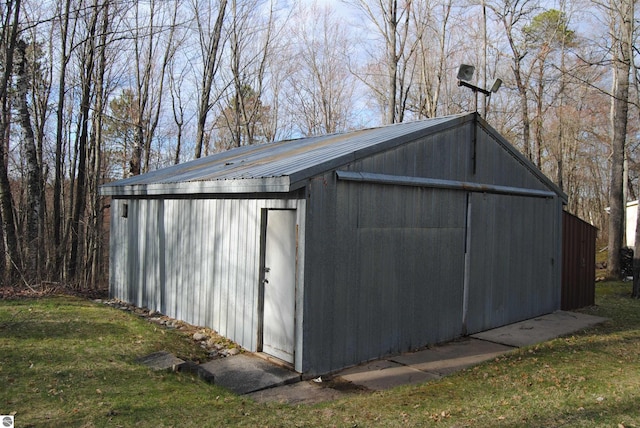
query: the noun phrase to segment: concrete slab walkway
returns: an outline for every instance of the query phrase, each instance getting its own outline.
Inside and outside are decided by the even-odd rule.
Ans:
[[[554,338],[577,332],[606,321],[605,318],[575,312],[557,311],[556,312],[509,325],[472,335],[471,337],[515,347],[520,347],[532,345],[550,340]]]
[[[249,354],[240,354],[233,356],[227,357],[210,361],[201,365],[201,367],[214,375],[215,379],[215,384],[222,386],[240,395],[297,382],[301,380],[300,374],[279,366],[273,364],[256,356]]]
[[[336,399],[348,393],[387,389],[402,385],[420,383],[440,378],[457,371],[497,357],[518,347],[533,345],[557,337],[577,332],[606,321],[607,319],[573,312],[557,311],[557,312],[473,335],[462,339],[415,352],[392,356],[341,371],[328,378],[301,382],[301,375],[251,354],[242,354],[214,360],[198,366],[203,370],[213,375],[215,383],[241,395],[245,394],[259,402],[279,401],[294,404],[307,404]],[[165,364],[175,364],[174,360],[162,355],[161,361]]]
[[[437,379],[441,376],[437,374],[422,371],[409,365],[403,365],[396,362],[391,359],[384,359],[345,370],[336,375],[342,378],[357,385],[362,386],[370,390],[380,390],[389,389],[398,386],[408,384],[422,383],[431,380]]]
[[[513,347],[471,338],[467,338],[460,340],[451,342],[424,350],[400,355],[400,356],[390,358],[396,362],[441,377],[488,360],[492,359],[513,349]]]

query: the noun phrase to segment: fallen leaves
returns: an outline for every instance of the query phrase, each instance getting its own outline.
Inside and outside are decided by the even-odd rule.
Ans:
[[[447,411],[442,411],[439,413],[434,413],[430,415],[430,419],[431,419],[436,422],[438,422],[442,421],[451,417],[451,415],[450,411],[446,410]]]

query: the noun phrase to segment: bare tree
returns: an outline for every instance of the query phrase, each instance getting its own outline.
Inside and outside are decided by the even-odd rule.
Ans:
[[[302,134],[307,135],[317,135],[347,130],[352,114],[356,84],[346,65],[346,61],[353,53],[349,35],[334,10],[327,5],[320,6],[315,3],[307,7],[301,8],[297,13],[292,34],[288,72],[289,76],[286,80],[288,87],[289,114],[295,121]]]
[[[274,2],[270,0],[266,6],[259,0],[255,0],[248,2],[231,1],[229,40],[231,81],[228,104],[216,122],[217,128],[224,127],[228,129],[219,130],[219,135],[230,135],[232,141],[224,146],[234,146],[249,145],[259,142],[266,142],[272,139],[262,131],[270,127],[263,127],[261,123],[269,121],[268,108],[263,101],[264,80],[273,43],[275,18]]]
[[[502,26],[512,54],[511,58],[512,62],[511,66],[520,101],[519,106],[522,130],[521,134],[522,146],[525,154],[529,159],[533,159],[533,151],[530,142],[530,121],[528,87],[528,76],[523,69],[523,61],[528,53],[526,45],[523,39],[522,28],[530,17],[538,7],[534,0],[530,0],[514,1],[502,0],[487,2],[487,6],[494,14]]]
[[[443,86],[446,81],[446,69],[447,58],[451,53],[446,41],[449,37],[449,27],[453,3],[452,0],[444,0],[440,3],[428,1],[416,1],[412,14],[412,18],[415,23],[415,37],[418,44],[418,49],[415,57],[416,65],[419,75],[417,79],[417,90],[409,95],[409,109],[415,112],[418,117],[437,117]]]
[[[623,175],[628,116],[630,63],[632,56],[634,0],[611,0],[609,4],[612,45],[612,69],[613,73],[611,115],[612,134],[611,139],[611,167],[609,205],[610,209],[609,216],[608,258],[607,271],[608,276],[612,278],[620,278],[622,274],[620,251],[623,242],[624,212],[626,204],[623,189]]]
[[[35,136],[33,129],[31,117],[27,99],[30,88],[30,82],[27,53],[27,43],[23,40],[18,40],[16,48],[17,67],[16,72],[17,80],[16,84],[18,109],[23,136],[21,147],[26,166],[26,204],[24,208],[26,212],[25,241],[25,260],[27,264],[25,272],[25,280],[30,283],[41,279],[42,258],[43,254],[41,250],[44,244],[42,227],[44,215],[44,209],[42,195],[42,178],[40,162],[38,158]]]
[[[178,28],[178,12],[180,4],[180,0],[175,0],[172,5],[172,9],[168,10],[169,16],[168,29],[166,37],[159,69],[158,74],[158,85],[154,92],[155,96],[152,103],[153,107],[150,120],[145,162],[145,171],[149,171],[149,159],[151,151],[150,143],[155,136],[161,114],[161,108],[163,104],[163,99],[165,91],[164,86],[171,61],[176,51],[179,47],[179,43],[176,39],[176,32]]]
[[[199,91],[195,156],[197,158],[201,157],[205,143],[205,138],[208,116],[212,106],[211,100],[214,81],[219,71],[223,24],[224,22],[227,0],[217,0],[217,11],[211,10],[210,6],[202,11],[198,0],[194,0],[193,9],[196,19],[197,31],[203,66]],[[214,13],[216,14],[215,22],[212,29],[207,19],[211,19]]]
[[[65,109],[67,69],[70,58],[70,50],[69,45],[73,45],[73,31],[70,32],[71,8],[71,0],[65,0],[62,4],[62,8],[59,12],[59,24],[60,28],[59,43],[59,66],[56,114],[55,153],[54,162],[54,173],[52,226],[53,254],[54,259],[51,263],[53,271],[53,277],[59,280],[63,273],[63,239],[64,219],[63,212],[64,202],[63,198],[64,166],[64,125],[65,119],[64,115]]]
[[[371,2],[364,0],[354,0],[349,3],[360,10],[368,21],[374,26],[382,40],[384,54],[384,58],[374,55],[362,79],[378,97],[383,109],[385,123],[389,124],[403,121],[406,108],[407,97],[412,83],[413,75],[413,65],[411,60],[417,49],[417,41],[421,38],[410,39],[411,18],[413,7],[413,1],[409,0],[402,2],[395,0],[378,0]],[[379,77],[383,77],[384,83],[380,82]]]
[[[14,214],[14,207],[8,175],[8,167],[7,150],[9,146],[10,136],[11,111],[10,94],[9,88],[13,74],[14,58],[17,46],[21,12],[21,0],[7,1],[4,5],[0,5],[0,12],[2,20],[2,25],[0,29],[0,58],[4,65],[0,69],[0,102],[1,106],[0,119],[0,216],[2,220],[2,233],[4,240],[4,250],[2,254],[6,254],[5,262],[6,266],[5,273],[7,283],[12,283],[22,266],[21,256],[19,251]]]
[[[132,34],[135,56],[135,101],[137,102],[136,115],[134,119],[135,129],[130,166],[130,175],[136,175],[149,170],[152,142],[159,121],[164,90],[164,83],[171,58],[175,52],[174,37],[176,32],[179,2],[168,3],[152,0],[148,3],[142,4],[136,2]],[[164,17],[165,12],[169,14],[168,18]]]
[[[172,116],[177,129],[176,134],[176,143],[173,161],[174,164],[178,164],[180,160],[183,133],[185,122],[185,101],[183,100],[182,89],[182,73],[176,73],[175,65],[175,61],[171,61],[169,69],[173,71],[169,73],[169,83],[168,81],[172,104]]]
[[[107,270],[105,266],[103,252],[106,243],[103,239],[104,218],[103,214],[104,208],[104,202],[99,193],[99,186],[104,182],[103,165],[103,152],[102,148],[104,111],[108,94],[106,77],[108,62],[107,52],[109,45],[108,37],[110,33],[111,17],[111,3],[105,2],[100,24],[99,41],[97,45],[95,79],[95,100],[92,111],[91,131],[90,142],[88,149],[88,177],[87,184],[88,202],[86,222],[88,226],[85,233],[85,249],[82,279],[86,288],[93,288],[105,274]]]
[[[543,130],[546,110],[557,100],[561,98],[564,87],[560,85],[557,96],[549,96],[551,82],[564,82],[564,75],[551,74],[557,70],[561,70],[561,64],[554,64],[552,58],[553,53],[560,51],[561,62],[565,60],[565,47],[572,44],[574,37],[574,32],[569,29],[565,14],[558,10],[552,9],[535,16],[529,25],[525,26],[524,31],[525,37],[532,54],[531,68],[535,76],[532,80],[534,81],[533,95],[535,103],[535,114],[533,122],[534,136],[532,159],[538,168],[542,169],[543,151],[545,147]]]
[[[81,99],[77,135],[75,145],[75,152],[77,164],[76,178],[71,223],[67,232],[70,236],[70,252],[68,262],[68,279],[77,280],[78,269],[80,265],[82,252],[80,247],[84,232],[84,225],[82,220],[86,207],[87,165],[87,149],[90,129],[89,125],[91,108],[91,99],[94,87],[94,75],[99,17],[104,6],[100,4],[98,0],[94,0],[93,4],[89,6],[86,37],[81,58]]]

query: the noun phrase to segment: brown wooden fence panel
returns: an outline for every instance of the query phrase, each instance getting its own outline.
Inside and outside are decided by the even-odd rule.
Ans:
[[[573,215],[563,211],[562,274],[562,283],[561,306],[562,310],[570,310],[593,305],[595,300],[595,245],[597,230],[598,229]]]

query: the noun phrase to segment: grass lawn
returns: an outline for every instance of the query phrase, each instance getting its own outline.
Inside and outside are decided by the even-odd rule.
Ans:
[[[259,404],[186,374],[153,372],[135,362],[136,358],[158,350],[167,350],[181,357],[195,359],[202,357],[200,348],[178,332],[161,328],[132,314],[87,300],[64,296],[0,301],[0,414],[14,414],[17,427],[40,426],[123,426],[161,427],[282,426],[432,426],[640,427],[640,301],[629,299],[631,284],[610,282],[597,284],[597,306],[583,312],[609,318],[609,322],[576,335],[517,350],[502,357],[437,381],[380,392],[354,395],[344,399],[312,406],[292,406],[281,404]]]

